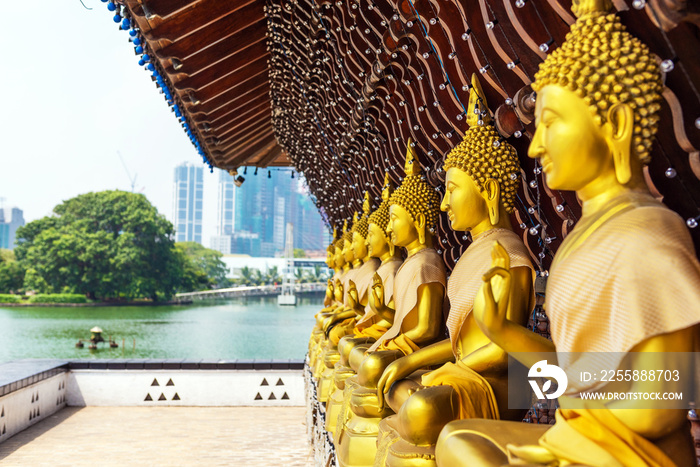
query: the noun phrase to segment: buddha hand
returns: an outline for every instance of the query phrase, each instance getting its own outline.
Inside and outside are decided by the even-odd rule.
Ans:
[[[384,303],[384,291],[383,282],[380,276],[376,272],[373,277],[373,282],[371,287],[372,293],[370,304],[371,309],[381,316],[383,309],[387,307]]]
[[[492,268],[482,276],[483,282],[474,302],[473,311],[475,319],[481,330],[490,338],[500,333],[507,319],[508,306],[511,293],[510,259],[508,253],[500,243],[495,242],[492,249]]]
[[[380,409],[384,407],[385,400],[385,396],[389,391],[393,383],[409,376],[415,370],[406,357],[402,357],[394,361],[388,365],[382,374],[377,385],[377,390],[378,404]]]
[[[357,310],[359,302],[358,293],[355,282],[349,279],[348,284],[348,292],[347,294],[348,308],[355,310]]]

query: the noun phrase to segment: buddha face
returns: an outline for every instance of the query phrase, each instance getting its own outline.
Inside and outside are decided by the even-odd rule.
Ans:
[[[343,254],[343,250],[340,248],[336,247],[335,250],[335,262],[336,268],[342,268],[345,264],[345,259]]]
[[[366,240],[357,232],[353,232],[353,238],[352,247],[354,258],[359,259],[367,257],[368,252],[366,244]]]
[[[387,238],[381,228],[377,225],[371,222],[368,227],[368,236],[366,244],[367,245],[368,255],[374,257],[379,257],[388,250]]]
[[[418,233],[415,224],[406,210],[399,205],[394,204],[390,206],[389,213],[389,223],[387,229],[387,233],[394,245],[404,247],[410,244],[418,238]]]
[[[351,263],[355,258],[353,250],[353,243],[346,240],[342,252],[343,252],[344,260],[347,263]]]
[[[442,211],[447,212],[453,230],[458,231],[469,231],[483,222],[489,219],[488,212],[488,208],[484,196],[472,179],[467,173],[453,166],[447,171],[445,184],[446,188],[445,193],[440,207]]]
[[[578,191],[584,189],[599,178],[603,174],[614,172],[614,164],[603,129],[594,120],[592,114],[583,100],[571,91],[556,85],[547,85],[538,92],[535,111],[536,130],[528,151],[529,157],[540,159],[548,186],[553,189]]]

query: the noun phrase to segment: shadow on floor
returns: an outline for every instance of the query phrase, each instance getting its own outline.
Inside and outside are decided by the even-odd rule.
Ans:
[[[84,408],[82,407],[66,407],[53,414],[6,440],[0,443],[0,461],[4,459],[18,449],[31,442],[35,439],[48,432]]]

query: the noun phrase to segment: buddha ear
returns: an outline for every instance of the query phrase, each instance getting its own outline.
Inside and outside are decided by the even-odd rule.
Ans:
[[[423,245],[426,243],[426,236],[425,231],[426,219],[424,213],[419,213],[416,217],[414,224],[417,230],[420,244]]]
[[[631,172],[632,140],[634,125],[634,116],[631,107],[626,104],[616,103],[609,109],[607,117],[607,125],[609,125],[609,132],[606,132],[612,152],[616,177],[619,183],[623,185],[630,181],[632,174]]]
[[[490,221],[492,225],[497,225],[500,220],[500,185],[497,180],[490,178],[484,182],[484,198],[486,202]]]

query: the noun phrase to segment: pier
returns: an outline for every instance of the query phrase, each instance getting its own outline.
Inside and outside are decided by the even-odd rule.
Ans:
[[[203,300],[220,299],[251,296],[270,296],[279,295],[283,289],[281,285],[266,285],[262,286],[245,286],[195,292],[182,293],[176,294],[176,299],[182,301]],[[306,293],[318,293],[325,292],[327,284],[318,282],[319,283],[298,283],[294,285],[294,295]]]

